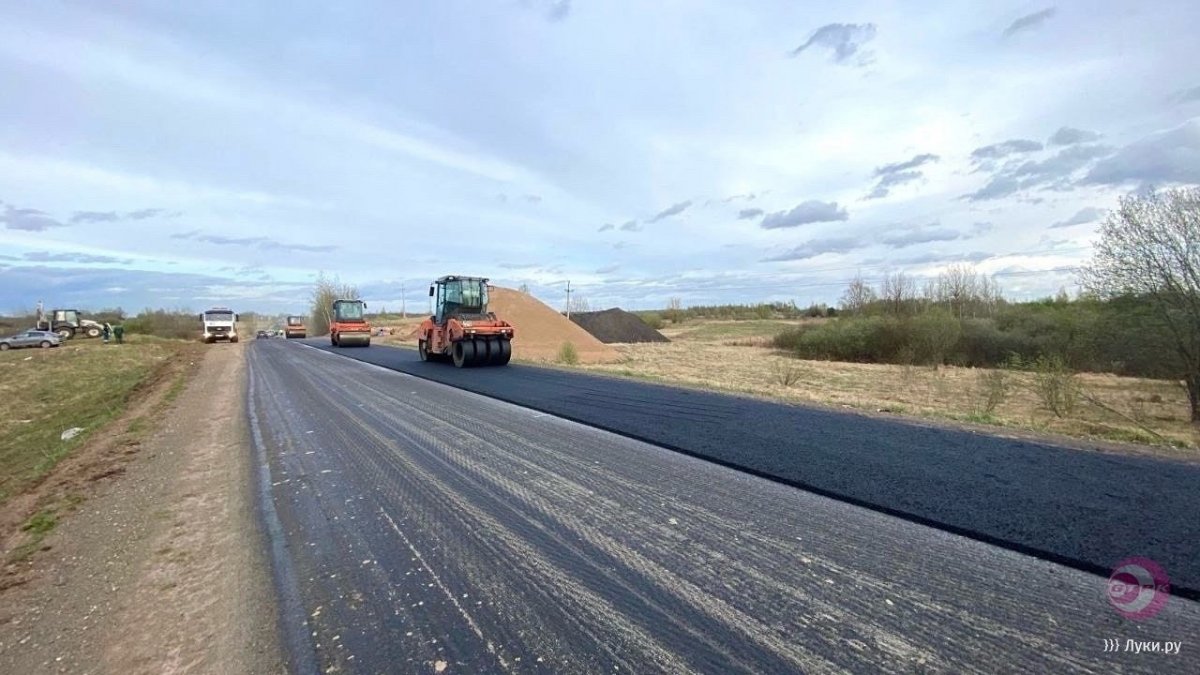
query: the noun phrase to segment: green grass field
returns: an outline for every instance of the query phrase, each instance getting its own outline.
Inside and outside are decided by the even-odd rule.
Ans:
[[[151,338],[133,338],[123,345],[105,345],[97,340],[76,340],[54,349],[25,349],[0,352],[0,396],[4,412],[0,419],[0,504],[34,484],[92,434],[124,411],[134,392],[180,351],[185,343]],[[82,431],[68,440],[62,440],[63,431],[81,427]]]

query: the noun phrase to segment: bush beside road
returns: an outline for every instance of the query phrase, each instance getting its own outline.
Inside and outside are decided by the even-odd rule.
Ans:
[[[729,327],[728,322],[691,321],[668,333],[674,341],[669,344],[614,345],[624,358],[620,363],[579,366],[589,371],[770,398],[787,402],[818,404],[919,417],[1154,446],[1157,454],[1200,459],[1195,450],[1198,440],[1189,421],[1186,390],[1170,381],[1104,374],[1056,372],[1048,361],[1043,369],[1021,370],[943,366],[924,366],[803,360],[770,347],[770,333],[778,328],[766,322],[749,322],[742,328]],[[723,342],[714,338],[715,334],[728,336]]]

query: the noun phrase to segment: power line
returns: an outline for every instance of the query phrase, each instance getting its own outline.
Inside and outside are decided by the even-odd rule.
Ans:
[[[990,277],[1025,276],[1077,271],[1078,267],[1059,267],[1040,270],[1007,270],[989,274],[979,274]],[[842,287],[850,283],[853,279],[843,279],[845,280],[812,283],[786,284],[778,284],[787,290],[835,287]],[[764,287],[762,281],[748,281],[744,284],[725,286],[704,286],[703,291],[715,291],[760,290]],[[932,279],[936,277],[920,277]],[[664,287],[665,291],[669,287]]]
[[[887,261],[878,264],[816,268],[808,268],[795,274],[804,276],[827,272],[872,270],[877,271],[891,270],[903,266],[912,267],[934,263],[917,262],[903,263]],[[1077,252],[1093,249],[1091,245],[1075,247],[1038,249],[1034,248],[1008,253],[998,254],[987,260],[1018,256]],[[1026,276],[1074,271],[1079,268],[1070,265],[1040,270],[1004,270],[989,274],[979,273],[991,277]],[[704,286],[703,291],[733,291],[762,290],[762,281],[747,280],[744,285],[716,286]],[[846,285],[852,280],[846,280],[793,284],[786,284],[787,290],[841,287]],[[947,259],[939,262],[946,264],[958,264],[973,262],[968,260]],[[590,288],[596,285],[584,284],[583,288]],[[628,285],[628,282],[616,285]],[[676,280],[675,285],[680,285]]]
[[[1069,248],[1049,249],[1031,249],[994,255],[984,260],[974,261],[963,258],[955,259],[951,257],[937,261],[885,261],[864,265],[817,268],[806,268],[805,271],[814,273],[825,272],[863,270],[884,270],[899,267],[910,267],[934,264],[958,264],[966,262],[976,264],[992,260],[1025,255],[1037,255],[1055,253],[1065,253],[1091,250],[1093,246],[1082,246]]]

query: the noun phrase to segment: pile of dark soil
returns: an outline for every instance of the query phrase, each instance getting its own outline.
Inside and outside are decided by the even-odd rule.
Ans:
[[[649,326],[635,315],[618,308],[612,308],[603,311],[593,312],[572,313],[570,319],[589,333],[604,343],[669,342],[668,338]]]

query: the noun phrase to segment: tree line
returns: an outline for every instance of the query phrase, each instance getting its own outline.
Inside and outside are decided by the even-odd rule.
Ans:
[[[887,276],[878,290],[859,277],[850,282],[841,299],[842,315],[838,320],[799,327],[778,335],[774,344],[804,358],[893,363],[952,364],[989,367],[1051,359],[1072,369],[1176,380],[1187,388],[1193,423],[1200,424],[1200,188],[1181,188],[1152,193],[1125,196],[1101,224],[1092,259],[1078,270],[1083,293],[1073,301],[1062,290],[1056,298],[1016,303],[1005,301],[997,283],[969,266],[954,265],[921,287],[900,272]]]

